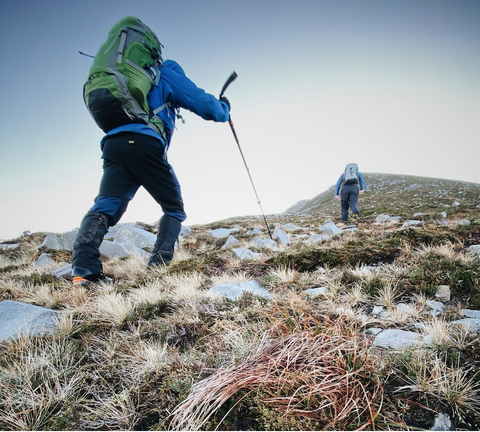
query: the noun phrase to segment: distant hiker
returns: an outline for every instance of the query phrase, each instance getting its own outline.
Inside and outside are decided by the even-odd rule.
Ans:
[[[175,127],[175,121],[179,107],[189,110],[206,120],[225,122],[229,120],[230,105],[226,97],[219,100],[194,84],[185,74],[182,68],[175,62],[171,60],[162,61],[161,56],[154,75],[157,79],[147,97],[149,107],[154,114],[156,128],[148,122],[137,121],[131,122],[132,115],[125,116],[126,108],[120,111],[117,118],[127,119],[121,125],[105,131],[106,135],[101,141],[103,165],[103,175],[94,204],[83,218],[73,247],[72,270],[73,281],[76,286],[88,286],[91,282],[110,281],[102,272],[99,248],[108,229],[118,223],[140,186],[143,186],[162,208],[163,215],[160,219],[156,242],[148,262],[148,268],[169,263],[173,257],[175,244],[181,229],[181,223],[186,219],[179,181],[167,159],[167,152]],[[126,17],[132,20],[136,20],[142,25],[141,21],[133,17]],[[93,74],[86,83],[92,84]],[[93,97],[91,92],[89,96],[90,103]],[[115,50],[115,63],[118,55]],[[97,110],[103,115],[105,111]]]
[[[358,202],[359,193],[364,194],[365,184],[364,176],[359,172],[357,164],[353,163],[346,165],[345,170],[339,178],[336,184],[335,191],[335,198],[339,200],[341,194],[341,215],[342,221],[348,221],[349,207],[352,211],[353,215],[353,221],[357,222],[359,213]]]

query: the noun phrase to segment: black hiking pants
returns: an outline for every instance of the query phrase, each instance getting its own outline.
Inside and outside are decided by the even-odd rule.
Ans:
[[[169,238],[178,237],[182,222],[186,219],[180,186],[176,176],[164,153],[164,149],[159,140],[146,135],[133,133],[122,133],[105,138],[102,150],[103,172],[98,195],[95,200],[94,206],[88,212],[84,219],[91,219],[92,215],[103,215],[110,226],[117,224],[127,209],[129,201],[134,197],[139,187],[143,186],[161,207],[165,218],[174,218],[178,222],[168,224],[169,230],[162,230],[163,235]],[[88,224],[82,223],[77,238],[83,241],[76,241],[77,245],[73,255],[72,265],[86,268],[93,273],[99,273],[102,268],[98,250],[107,230],[100,229],[92,230]],[[157,239],[157,243],[161,244],[166,243],[161,239]],[[86,235],[85,230],[89,230],[89,235]]]
[[[349,209],[350,208],[353,214],[359,214],[358,202],[359,194],[359,189],[357,184],[346,184],[348,185],[343,185],[341,193],[341,217],[342,221],[348,221]]]

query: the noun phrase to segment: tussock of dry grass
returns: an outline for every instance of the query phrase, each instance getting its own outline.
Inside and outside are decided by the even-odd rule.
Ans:
[[[474,377],[468,376],[471,370],[471,366],[461,367],[453,367],[446,364],[445,360],[435,355],[431,357],[422,353],[417,353],[415,364],[409,363],[410,373],[405,378],[410,384],[401,387],[396,390],[399,392],[418,393],[450,404],[456,412],[467,409],[480,415],[480,383]]]
[[[380,385],[370,386],[370,381],[374,374],[373,362],[369,358],[367,345],[356,336],[346,330],[343,320],[331,323],[320,334],[310,330],[292,332],[286,334],[278,328],[266,333],[257,348],[239,365],[219,369],[216,373],[194,385],[185,401],[174,410],[171,426],[174,430],[199,430],[208,420],[228,399],[241,390],[260,391],[264,398],[264,403],[269,405],[290,416],[303,416],[316,419],[328,428],[340,425],[346,419],[358,418],[358,426],[365,425],[374,420],[377,411],[382,402],[382,389]]]
[[[0,391],[2,406],[0,413],[0,422],[13,430],[41,430],[49,423],[52,412],[67,409],[73,396],[78,404],[82,402],[79,398],[84,381],[84,375],[74,354],[74,347],[69,341],[59,339],[33,340],[27,336],[23,336],[8,347],[6,354],[13,352],[19,353],[14,361],[5,360],[5,365],[2,369],[2,378],[0,382]]]

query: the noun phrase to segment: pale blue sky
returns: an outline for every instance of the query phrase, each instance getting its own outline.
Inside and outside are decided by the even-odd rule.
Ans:
[[[476,0],[244,0],[124,1],[118,0],[50,1],[0,0],[1,93],[0,118],[0,181],[3,196],[0,223],[0,238],[15,238],[25,230],[62,232],[77,228],[83,215],[92,204],[102,172],[99,145],[102,134],[85,109],[81,92],[92,60],[78,54],[78,50],[94,55],[113,24],[125,15],[136,15],[154,30],[165,47],[163,57],[177,60],[196,84],[216,96],[230,73],[235,69],[239,77],[226,92],[232,104],[232,118],[265,213],[279,213],[300,200],[311,198],[334,184],[347,162],[357,162],[363,172],[394,173],[480,182],[480,2]],[[231,216],[260,214],[259,207],[229,125],[206,122],[185,111],[186,124],[178,124],[169,157],[182,186],[188,219],[185,224],[208,223]],[[141,189],[121,222],[141,221],[153,224],[162,214],[159,206]]]

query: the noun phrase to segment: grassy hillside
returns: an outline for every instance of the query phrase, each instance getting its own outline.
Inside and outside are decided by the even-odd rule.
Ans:
[[[480,309],[480,258],[467,250],[470,245],[480,244],[480,185],[443,180],[381,174],[365,174],[368,190],[360,199],[361,218],[355,230],[346,230],[317,244],[305,240],[329,219],[339,222],[339,206],[331,190],[290,208],[285,214],[267,216],[271,228],[290,223],[300,227],[290,234],[292,242],[274,249],[256,247],[248,231],[258,226],[268,238],[262,217],[243,217],[192,227],[192,234],[180,239],[174,260],[168,268],[145,272],[146,260],[137,257],[104,260],[104,270],[116,283],[88,289],[73,287],[70,280],[58,279],[32,264],[42,252],[49,252],[57,264],[71,261],[70,251],[45,251],[38,247],[47,233],[26,234],[18,239],[19,248],[0,251],[0,300],[10,299],[64,311],[57,335],[38,338],[25,336],[13,342],[0,342],[0,429],[15,430],[313,430],[407,430],[430,429],[438,412],[449,414],[458,431],[480,429],[480,335],[452,322],[463,317],[462,309]],[[272,300],[245,294],[237,301],[213,295],[208,289],[216,284],[255,280],[275,295]],[[412,331],[424,336],[423,344],[410,348],[393,349],[374,346],[372,334],[378,328]],[[241,227],[235,235],[242,246],[262,254],[254,260],[240,261],[230,249],[221,249],[226,240],[212,237],[210,229]],[[379,213],[411,219],[415,213],[423,213],[420,225],[403,229],[401,223],[374,224]],[[441,313],[433,315],[429,303],[442,285],[449,285],[452,294]],[[306,294],[306,289],[324,287],[324,293],[315,297]],[[374,313],[380,306],[385,314]]]
[[[441,179],[402,175],[365,173],[366,192],[358,199],[363,220],[369,220],[383,213],[410,218],[417,212],[432,213],[445,211],[450,215],[454,214],[459,217],[467,216],[480,202],[480,184]],[[334,184],[329,189],[310,200],[304,200],[287,209],[286,213],[307,214],[315,214],[319,216],[335,218],[339,216],[339,203],[334,197]]]

